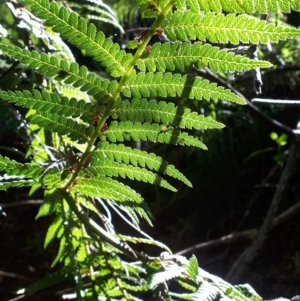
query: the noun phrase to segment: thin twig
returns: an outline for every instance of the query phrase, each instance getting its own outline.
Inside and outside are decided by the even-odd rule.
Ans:
[[[0,207],[4,208],[20,206],[21,205],[38,205],[44,202],[42,201],[44,200],[29,200],[25,201],[20,201],[4,204],[0,204]]]
[[[198,250],[204,250],[220,245],[227,244],[242,238],[247,239],[254,239],[256,236],[258,231],[256,227],[251,229],[234,233],[206,242],[195,245],[178,252],[174,255],[181,255],[192,252]],[[272,228],[277,226],[297,213],[300,209],[300,202],[299,202],[294,205],[276,217],[272,225]]]
[[[275,215],[279,204],[282,198],[289,181],[294,172],[296,168],[296,163],[298,156],[300,148],[300,144],[297,140],[290,146],[287,162],[281,177],[274,196],[269,208],[268,212],[264,221],[258,232],[258,234],[252,243],[239,257],[235,262],[230,270],[226,276],[226,280],[232,283],[237,283],[249,264],[253,261],[259,249],[263,244],[266,238],[268,233],[272,227],[274,222]]]
[[[201,76],[209,79],[230,90],[241,98],[247,103],[248,107],[252,112],[254,114],[263,121],[269,125],[273,128],[280,131],[280,132],[285,133],[290,137],[294,137],[298,135],[298,132],[274,119],[273,119],[263,112],[258,108],[241,93],[231,85],[221,78],[215,74],[207,68],[203,69],[205,70],[201,70],[195,69]]]
[[[13,273],[2,271],[0,269],[0,276],[12,278],[15,278],[31,282],[33,280],[29,278],[24,276]]]
[[[268,99],[255,98],[251,99],[251,102],[262,103],[268,104],[283,105],[294,105],[299,106],[300,104],[300,100],[286,100]]]

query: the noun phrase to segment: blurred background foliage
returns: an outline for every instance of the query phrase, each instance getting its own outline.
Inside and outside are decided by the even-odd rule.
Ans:
[[[178,103],[183,103],[194,110],[209,114],[226,125],[226,129],[197,133],[208,147],[208,152],[198,149],[141,143],[136,146],[160,155],[179,168],[193,183],[194,188],[190,189],[178,183],[173,183],[178,190],[176,194],[141,183],[130,183],[145,197],[156,219],[154,229],[144,225],[145,232],[165,243],[175,252],[183,250],[188,247],[233,233],[261,226],[270,204],[284,167],[285,160],[292,138],[280,128],[255,115],[250,107],[242,107],[222,102],[208,101],[196,102],[177,99]],[[290,297],[299,294],[300,280],[300,235],[299,212],[272,230],[253,263],[241,282],[249,282],[263,297],[270,298],[279,296]],[[26,275],[31,279],[40,278],[41,274],[48,272],[52,256],[42,251],[43,237],[47,228],[47,220],[33,222],[38,207],[29,204],[12,207],[4,207],[0,223],[2,239],[0,245],[1,255],[0,266],[2,271],[12,271],[17,274]],[[103,76],[101,67],[91,59],[69,45],[54,33],[43,28],[40,21],[23,8],[21,2],[0,1],[0,41],[33,50],[50,52],[76,61]],[[95,24],[100,30],[124,47],[129,40],[140,35],[142,30],[152,21],[143,19],[131,0],[109,1],[91,0],[61,1],[61,2]],[[291,100],[300,100],[300,39],[267,46],[259,47],[259,58],[271,61],[275,67],[269,70],[262,70],[263,88],[260,98]],[[0,100],[0,153],[23,163],[31,140],[30,132],[24,118],[27,112]],[[218,244],[212,248],[199,248],[194,251],[202,268],[223,277],[240,254],[250,243],[249,239],[241,238],[231,243]],[[16,62],[11,61],[0,53],[0,90],[30,90],[41,86],[54,89],[49,81]],[[263,114],[295,130],[300,119],[300,106],[265,104],[255,104]],[[257,96],[253,87],[253,76],[252,71],[238,74],[219,74],[216,78],[225,80],[249,100]],[[299,172],[295,172],[278,210],[278,214],[299,202],[300,194]],[[15,190],[0,194],[2,204],[28,200],[27,190]],[[3,296],[19,286],[23,279],[0,275]],[[300,26],[300,13],[293,12],[288,15],[273,15],[269,17],[296,27]],[[33,199],[42,198],[42,192],[38,191],[28,198]],[[116,228],[125,226],[115,218]]]

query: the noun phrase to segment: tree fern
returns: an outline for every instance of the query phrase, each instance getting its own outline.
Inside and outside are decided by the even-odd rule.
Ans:
[[[61,36],[56,40],[59,45],[39,54],[39,47],[30,51],[26,47],[20,48],[12,42],[1,42],[0,47],[1,53],[34,70],[42,79],[40,83],[21,91],[14,85],[0,91],[0,98],[28,109],[27,118],[33,139],[27,158],[33,161],[25,164],[0,156],[0,189],[5,190],[12,187],[34,186],[45,189],[45,199],[36,217],[54,214],[54,220],[49,227],[45,240],[45,248],[56,236],[60,241],[59,251],[52,265],[60,263],[68,267],[59,277],[59,282],[71,274],[77,300],[92,299],[95,293],[100,299],[125,300],[139,300],[136,293],[151,290],[155,295],[169,300],[172,296],[177,299],[209,301],[230,298],[237,301],[253,301],[257,296],[249,288],[232,286],[218,277],[209,274],[199,268],[196,257],[189,259],[171,254],[169,247],[148,237],[137,237],[120,233],[114,227],[110,210],[114,210],[121,217],[141,236],[146,234],[139,229],[139,219],[143,218],[152,226],[152,214],[141,194],[129,186],[128,180],[141,181],[153,185],[158,185],[175,193],[179,180],[191,188],[192,183],[173,165],[154,153],[145,151],[143,147],[158,143],[197,147],[203,150],[207,149],[199,134],[206,130],[219,130],[225,126],[211,117],[199,113],[199,109],[193,111],[187,107],[191,103],[197,108],[204,102],[229,101],[232,105],[245,104],[243,99],[230,91],[198,76],[198,69],[208,68],[214,72],[240,72],[257,68],[269,68],[272,64],[235,53],[234,49],[208,43],[232,45],[241,43],[264,44],[300,36],[299,29],[270,23],[248,14],[300,10],[299,0],[244,0],[205,0],[136,0],[139,11],[145,18],[153,18],[153,24],[123,48],[79,15],[55,2],[46,0],[25,0],[26,8],[43,20],[46,27]],[[85,55],[98,62],[100,66],[94,73],[77,63],[62,39],[75,46]],[[100,5],[94,9],[98,17],[116,25],[121,30],[113,11],[101,1],[95,1]],[[131,247],[138,243],[148,244],[168,251],[159,257],[151,257]],[[184,292],[168,292],[168,282],[178,282]],[[51,277],[37,285],[40,289],[56,283]],[[161,43],[152,42],[153,35],[161,38]],[[78,3],[72,2],[69,6],[80,10]],[[87,0],[83,4],[91,11]],[[88,278],[83,286],[82,276]]]

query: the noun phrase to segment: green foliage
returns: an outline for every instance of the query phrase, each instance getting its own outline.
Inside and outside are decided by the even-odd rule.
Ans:
[[[195,132],[220,129],[225,126],[213,118],[187,108],[189,103],[227,101],[235,104],[245,104],[244,100],[230,91],[198,76],[197,70],[206,67],[215,72],[236,72],[272,66],[269,62],[252,59],[246,55],[236,54],[235,49],[213,46],[208,43],[231,44],[248,43],[263,44],[300,36],[299,29],[270,23],[244,13],[288,12],[292,9],[300,10],[299,2],[295,0],[234,1],[163,0],[159,1],[143,0],[136,1],[141,13],[145,18],[154,17],[152,25],[137,39],[129,41],[130,51],[121,50],[120,46],[84,18],[53,1],[41,0],[25,0],[25,7],[42,20],[45,26],[39,36],[31,18],[27,27],[31,33],[35,49],[29,48],[25,41],[16,43],[4,39],[0,45],[1,54],[16,60],[25,68],[32,69],[41,80],[23,89],[22,86],[5,84],[1,87],[0,96],[2,102],[7,101],[27,109],[28,130],[32,136],[27,157],[30,163],[19,163],[8,158],[0,156],[0,189],[5,190],[14,187],[33,186],[45,189],[45,198],[36,218],[53,214],[54,218],[47,232],[44,247],[56,239],[60,239],[59,250],[51,266],[60,263],[63,269],[24,291],[28,293],[50,286],[67,279],[74,288],[77,300],[95,300],[95,295],[100,300],[139,300],[140,292],[152,291],[154,296],[168,300],[205,300],[230,299],[238,301],[261,301],[260,297],[248,286],[234,286],[200,269],[195,255],[190,259],[173,255],[167,246],[151,238],[139,228],[139,218],[145,219],[152,226],[152,215],[142,195],[127,185],[130,179],[162,187],[175,192],[179,181],[191,187],[191,182],[173,165],[154,153],[140,149],[141,142],[149,145],[157,143],[196,147],[205,150],[206,146]],[[71,52],[62,39],[75,46],[84,54],[100,64],[100,69],[93,72],[76,62]],[[122,31],[113,10],[98,0],[93,19],[111,23]],[[136,237],[117,232],[111,219],[111,211],[116,212],[120,217],[143,237]],[[134,249],[134,244],[148,244],[168,251],[159,257],[151,257]],[[168,284],[175,280],[183,289],[179,292],[168,292]],[[164,38],[167,42],[150,44],[153,36]],[[41,38],[46,39],[47,50],[41,53]],[[80,12],[80,5],[75,2],[69,5]],[[85,0],[82,7],[92,10]],[[6,58],[7,70],[10,63]]]

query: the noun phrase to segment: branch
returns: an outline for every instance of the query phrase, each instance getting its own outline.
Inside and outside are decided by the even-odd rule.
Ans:
[[[263,224],[258,231],[258,234],[255,239],[252,243],[240,256],[235,262],[230,270],[226,276],[226,280],[232,283],[238,282],[241,276],[247,267],[253,260],[255,257],[257,252],[264,242],[275,221],[275,215],[279,204],[283,196],[285,190],[291,177],[296,169],[296,164],[298,157],[300,149],[300,144],[297,140],[290,146],[287,162],[281,177],[274,196],[269,208],[268,212]]]
[[[254,239],[256,236],[258,231],[256,227],[251,229],[235,233],[232,233],[228,235],[206,242],[195,245],[178,252],[173,255],[181,255],[201,249],[208,249],[216,246],[230,243],[237,240],[241,238],[250,239]],[[300,201],[285,211],[283,212],[275,218],[273,223],[272,224],[272,228],[276,227],[277,226],[285,221],[297,213],[300,209]]]
[[[44,200],[29,200],[25,201],[20,201],[4,204],[0,204],[0,207],[4,208],[20,206],[21,205],[38,205],[44,202],[42,201]]]
[[[252,101],[250,102],[254,102],[266,104],[284,105],[292,105],[299,106],[300,102],[300,100],[282,100],[268,99],[254,98],[250,100]]]
[[[280,132],[285,133],[290,137],[294,137],[298,135],[298,132],[274,119],[273,119],[263,112],[258,108],[241,93],[231,85],[208,69],[209,68],[205,68],[203,72],[203,70],[194,69],[198,71],[197,72],[201,74],[201,76],[211,80],[228,89],[243,99],[247,103],[248,107],[252,112],[254,114],[262,121],[269,125],[270,126],[275,130],[279,130]]]

